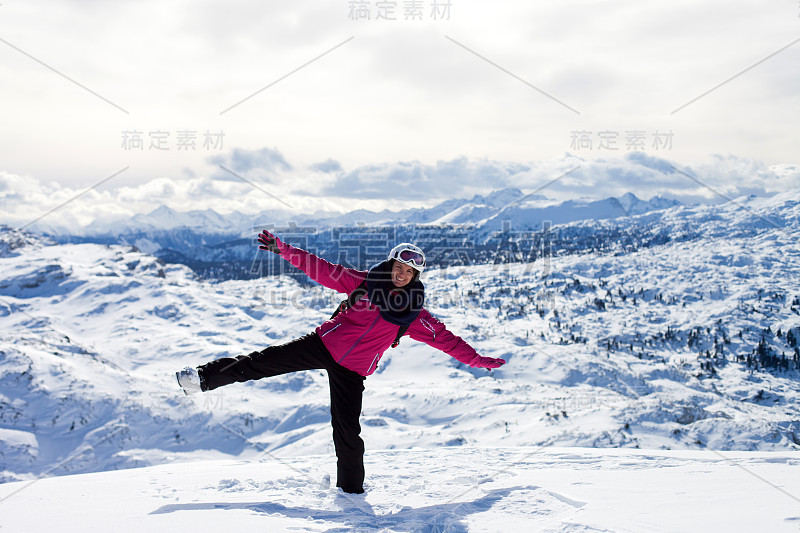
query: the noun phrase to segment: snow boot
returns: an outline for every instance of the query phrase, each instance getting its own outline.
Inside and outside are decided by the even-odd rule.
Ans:
[[[191,367],[187,367],[175,374],[179,385],[187,396],[203,391],[202,380],[196,368]]]

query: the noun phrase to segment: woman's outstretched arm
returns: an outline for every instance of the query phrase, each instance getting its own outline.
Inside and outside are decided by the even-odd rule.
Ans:
[[[324,286],[340,292],[349,294],[365,279],[366,273],[340,265],[331,263],[311,253],[283,242],[265,229],[259,236],[260,249],[271,251],[277,254],[294,266],[301,270],[314,280]]]
[[[412,339],[423,342],[446,353],[459,361],[472,367],[489,368],[497,368],[505,364],[505,360],[501,359],[481,356],[466,341],[450,332],[443,323],[431,315],[427,310],[423,309],[418,317],[411,325],[408,330],[408,334]]]

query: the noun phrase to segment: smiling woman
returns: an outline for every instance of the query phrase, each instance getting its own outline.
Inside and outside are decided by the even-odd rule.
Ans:
[[[177,373],[178,382],[186,394],[212,390],[225,385],[305,370],[325,369],[329,377],[334,446],[337,456],[337,486],[350,493],[362,493],[365,474],[363,464],[364,444],[360,436],[360,418],[365,378],[374,372],[385,350],[396,346],[402,336],[407,335],[440,350],[469,366],[490,369],[502,366],[505,360],[481,356],[465,341],[452,333],[424,308],[424,287],[419,277],[426,265],[424,251],[410,243],[401,243],[391,250],[386,260],[374,266],[368,271],[359,271],[330,263],[306,251],[287,244],[265,230],[259,235],[260,248],[278,254],[321,284],[336,291],[348,294],[348,298],[334,315],[309,334],[285,344],[231,358],[222,358],[196,368],[189,367]]]
[[[396,261],[393,265],[392,270],[392,281],[395,286],[399,288],[404,286],[414,279],[415,275],[415,271],[412,267],[407,266],[400,262]]]

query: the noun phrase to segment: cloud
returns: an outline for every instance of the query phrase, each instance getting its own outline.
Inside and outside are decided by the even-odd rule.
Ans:
[[[341,172],[333,182],[323,187],[318,194],[324,196],[371,199],[426,200],[453,197],[472,189],[482,189],[489,190],[512,186],[512,177],[530,170],[530,166],[518,163],[483,160],[470,160],[464,156],[450,161],[439,161],[434,165],[424,164],[418,161],[400,162],[361,166],[349,172]]]
[[[163,205],[179,211],[212,209],[221,214],[233,213],[254,214],[267,210],[286,210],[286,204],[293,206],[290,212],[299,216],[312,214],[319,210],[341,212],[363,209],[374,211],[434,205],[449,199],[469,197],[511,187],[530,193],[535,192],[557,201],[582,198],[595,199],[619,197],[631,191],[644,201],[657,195],[690,203],[722,202],[744,195],[767,195],[800,187],[800,165],[767,166],[763,161],[727,155],[717,155],[691,167],[648,154],[632,152],[625,155],[587,160],[568,154],[549,161],[524,163],[462,157],[429,165],[417,161],[374,164],[309,176],[307,169],[284,171],[280,185],[264,188],[239,180],[221,180],[214,177],[155,178],[141,184],[95,189],[75,188],[0,171],[0,223],[20,226],[57,208],[37,225],[40,229],[61,228],[74,232],[92,222],[110,222],[153,210]],[[332,159],[319,164],[333,168],[339,163]],[[303,183],[305,190],[289,190],[298,183]]]
[[[325,173],[341,172],[343,170],[340,163],[338,161],[329,158],[328,160],[318,163],[311,165],[309,169]]]
[[[716,158],[703,167],[684,169],[668,160],[641,152],[630,152],[622,156],[602,157],[586,160],[567,154],[561,158],[549,161],[524,163],[462,157],[430,165],[415,161],[365,165],[347,172],[339,172],[314,192],[295,191],[294,194],[359,199],[410,201],[464,197],[510,187],[530,192],[535,190],[554,199],[564,200],[578,197],[604,198],[632,192],[644,198],[660,195],[694,201],[711,200],[717,187],[722,187],[731,194],[738,195],[738,190],[729,188],[726,184],[731,182],[752,188],[753,177],[773,182],[770,187],[761,187],[760,195],[776,188],[775,175],[763,164],[732,157],[728,159]],[[707,188],[678,172],[677,168],[690,175],[706,176]]]
[[[709,160],[693,165],[684,165],[641,152],[630,152],[621,157],[602,157],[587,161],[576,159],[577,170],[547,188],[542,193],[555,198],[566,199],[579,195],[593,198],[618,197],[628,192],[632,192],[641,198],[660,196],[676,199],[686,203],[721,203],[740,196],[753,194],[762,196],[797,187],[800,176],[796,168],[789,165],[770,167],[761,161],[730,155],[714,155]]]
[[[216,166],[223,166],[237,173],[241,173],[246,177],[252,175],[263,178],[279,172],[287,172],[294,169],[278,150],[265,147],[257,150],[250,150],[235,148],[229,154],[209,157],[208,162]],[[215,174],[218,179],[231,180],[238,179],[227,172]]]
[[[632,152],[626,155],[626,159],[633,162],[662,173],[665,174],[670,174],[676,171],[673,164],[666,160],[649,155],[644,152]]]

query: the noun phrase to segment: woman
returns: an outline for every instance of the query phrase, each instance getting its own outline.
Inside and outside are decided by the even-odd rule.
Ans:
[[[260,248],[276,253],[316,281],[329,288],[350,295],[334,316],[317,327],[314,332],[284,344],[246,355],[216,360],[196,368],[189,367],[177,373],[178,382],[186,394],[211,390],[236,382],[243,382],[302,370],[325,369],[329,378],[333,437],[337,459],[337,486],[349,493],[363,493],[364,470],[363,461],[364,448],[359,421],[365,377],[373,373],[386,349],[397,344],[401,336],[408,334],[412,339],[424,342],[473,367],[496,368],[504,364],[505,360],[480,356],[464,340],[448,331],[444,325],[423,308],[424,288],[418,278],[425,266],[424,252],[413,244],[403,243],[392,249],[387,259],[367,271],[359,271],[330,263],[308,252],[284,243],[266,230],[259,235]]]

